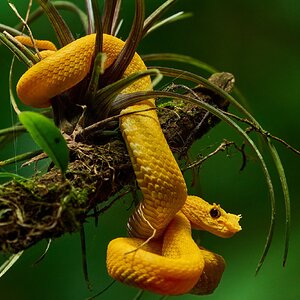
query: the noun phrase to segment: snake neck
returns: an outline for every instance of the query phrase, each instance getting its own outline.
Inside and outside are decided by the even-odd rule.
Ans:
[[[120,122],[121,130],[129,153],[136,177],[137,182],[143,194],[143,199],[134,212],[128,223],[128,229],[131,236],[146,238],[151,237],[160,237],[168,224],[183,205],[187,196],[186,185],[183,177],[175,159],[166,141],[161,129],[156,112],[154,110],[135,113],[134,112],[138,110],[145,110],[150,107],[145,104],[141,104],[131,107],[122,112],[132,112],[132,114],[121,117]]]

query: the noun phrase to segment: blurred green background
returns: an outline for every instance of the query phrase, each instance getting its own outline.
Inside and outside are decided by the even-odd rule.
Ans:
[[[254,115],[267,130],[300,149],[299,133],[300,125],[299,119],[300,103],[299,81],[300,69],[300,2],[295,0],[237,1],[180,0],[170,13],[180,10],[193,12],[194,17],[164,27],[148,36],[140,45],[140,53],[165,52],[174,52],[193,56],[214,66],[220,70],[232,72],[235,76],[237,85],[249,101],[249,106]],[[284,208],[280,184],[270,160],[267,158],[274,181],[278,209],[274,240],[265,263],[260,273],[255,277],[255,270],[264,245],[270,218],[270,208],[267,191],[262,173],[251,152],[246,169],[240,173],[241,157],[234,151],[217,155],[202,167],[196,186],[190,189],[190,193],[198,193],[211,202],[218,202],[229,211],[243,214],[242,225],[243,231],[230,239],[224,240],[205,233],[201,234],[201,241],[204,246],[224,256],[228,264],[221,283],[213,295],[201,297],[213,300],[264,299],[300,299],[300,222],[298,216],[300,210],[299,199],[300,190],[299,177],[300,157],[278,144],[278,149],[285,168],[292,200],[292,231],[289,255],[286,267],[282,267],[284,235]],[[100,224],[96,229],[92,219],[86,226],[89,274],[94,289],[90,293],[85,284],[81,264],[81,250],[79,234],[67,235],[53,242],[45,259],[34,267],[33,262],[42,254],[47,242],[42,242],[25,252],[18,263],[0,280],[0,300],[67,299],[85,299],[106,287],[112,281],[105,271],[105,252],[107,244],[112,238],[125,235],[125,225],[129,215],[130,199],[121,200],[100,218]],[[2,45],[0,51],[1,81],[1,128],[10,126],[15,118],[9,104],[8,89],[8,77],[11,55]],[[224,138],[240,141],[228,126],[220,124],[193,147],[193,153],[200,153],[210,146],[216,147]],[[133,299],[138,290],[116,283],[98,299]],[[8,158],[16,152],[23,152],[35,146],[25,137],[0,151],[0,159]],[[42,18],[31,26],[36,37],[55,40],[46,19]],[[119,36],[126,37],[133,14],[134,0],[125,0],[122,11],[125,23]],[[0,23],[13,25],[18,21],[6,2],[2,0],[0,4]],[[79,36],[84,33],[73,13],[63,12],[75,35]],[[145,0],[148,14],[163,1]],[[27,0],[14,0],[15,5],[24,16]],[[145,293],[141,299],[160,299],[158,295]],[[195,299],[199,296],[185,295],[176,299]],[[25,69],[22,65],[15,73],[15,79]],[[84,8],[84,0],[74,0],[80,7]],[[17,170],[22,174],[29,174],[32,170]],[[180,67],[193,71],[199,70],[181,65]],[[190,185],[191,179],[188,173],[187,180]]]

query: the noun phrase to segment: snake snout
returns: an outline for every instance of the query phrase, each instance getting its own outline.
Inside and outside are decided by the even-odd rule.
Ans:
[[[222,227],[216,232],[213,233],[218,236],[223,238],[227,238],[231,237],[236,233],[242,230],[242,228],[239,223],[241,216],[240,214],[238,215],[227,213],[225,218],[223,218],[221,219],[219,224],[221,225],[222,223]]]

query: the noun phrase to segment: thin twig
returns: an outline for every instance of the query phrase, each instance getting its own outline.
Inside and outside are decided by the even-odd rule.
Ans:
[[[228,115],[233,118],[237,120],[246,124],[250,125],[250,128],[247,128],[246,131],[247,132],[255,131],[261,134],[266,137],[268,137],[279,142],[285,146],[286,146],[286,148],[292,151],[298,155],[300,155],[300,151],[292,146],[288,143],[282,139],[278,137],[271,134],[270,132],[266,131],[259,127],[253,122],[245,118],[242,118],[234,114],[228,112],[224,112],[224,114]]]
[[[241,171],[245,168],[247,160],[246,155],[244,150],[245,146],[244,142],[241,147],[237,146],[235,142],[224,140],[217,148],[206,156],[201,158],[200,159],[193,162],[181,170],[184,171],[197,167],[198,167],[205,161],[213,156],[219,152],[225,151],[228,147],[233,146],[242,154],[242,160],[243,158],[242,164],[240,168],[240,172]]]
[[[33,47],[39,58],[41,60],[42,58],[39,51],[34,38],[31,30],[27,23],[27,21],[22,18],[15,6],[15,5],[9,2],[9,5],[26,28],[27,29],[31,40],[33,45]],[[28,17],[26,13],[26,17],[28,20]]]
[[[182,171],[186,171],[186,170],[194,168],[199,166],[205,161],[219,152],[224,151],[230,146],[234,144],[234,142],[225,140],[225,141],[220,144],[216,149],[204,157],[190,164],[184,168],[183,169]]]

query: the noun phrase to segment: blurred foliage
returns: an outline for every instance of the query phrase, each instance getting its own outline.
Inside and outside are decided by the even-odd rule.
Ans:
[[[139,48],[141,53],[164,52],[174,52],[196,57],[223,71],[229,71],[235,75],[237,84],[248,100],[250,109],[261,124],[273,134],[279,136],[299,149],[299,113],[300,109],[299,94],[300,2],[295,0],[237,1],[180,0],[170,13],[181,10],[194,12],[194,17],[164,27],[145,38]],[[208,161],[201,169],[195,186],[190,187],[190,194],[197,193],[211,202],[219,202],[226,210],[242,214],[242,232],[232,239],[224,240],[205,233],[201,234],[201,243],[206,247],[222,255],[227,260],[227,267],[219,288],[208,298],[213,300],[240,299],[300,299],[299,249],[300,243],[300,222],[296,214],[292,214],[292,231],[290,251],[286,268],[282,268],[284,221],[283,202],[279,201],[274,242],[261,272],[255,277],[255,268],[262,250],[268,227],[270,211],[266,187],[259,167],[249,154],[247,168],[240,173],[241,156],[233,151],[216,156]],[[81,250],[79,234],[68,235],[53,242],[47,255],[40,263],[32,267],[33,263],[44,251],[47,242],[42,242],[26,252],[20,260],[0,281],[1,300],[52,299],[83,299],[96,293],[112,282],[105,272],[105,252],[108,241],[117,236],[125,235],[125,225],[130,213],[131,198],[120,201],[99,219],[99,224],[96,228],[92,219],[86,226],[87,254],[90,278],[93,285],[93,291],[89,292],[85,284],[81,264]],[[10,125],[17,119],[9,106],[8,77],[11,55],[8,50],[0,45],[1,87],[1,108],[0,129]],[[298,175],[299,157],[283,147],[279,146],[291,193],[292,213],[299,211],[300,207],[298,196],[300,192]],[[224,139],[239,140],[226,124],[221,124],[193,147],[192,156],[209,147],[216,146]],[[98,299],[133,299],[138,290],[116,283]],[[0,152],[0,161],[16,153],[28,151],[33,147],[32,142],[24,136]],[[124,0],[122,15],[125,19],[119,36],[125,38],[129,30],[133,14],[134,0]],[[54,34],[44,17],[31,26],[35,36],[55,41]],[[0,22],[9,25],[17,24],[18,20],[4,0],[0,4]],[[75,15],[63,10],[62,14],[72,28],[75,38],[84,33]],[[163,1],[145,0],[148,14]],[[27,0],[14,0],[18,9],[24,16]],[[15,73],[15,80],[26,69],[20,63]],[[160,299],[158,295],[145,293],[141,299]],[[282,200],[279,183],[274,180],[278,200]],[[198,296],[184,295],[176,299],[194,299]],[[20,175],[30,174],[31,170],[18,170]],[[84,10],[84,1],[76,1],[80,7]],[[191,174],[186,174],[187,182],[191,182]],[[185,67],[189,70],[196,71],[193,67]],[[11,167],[4,170],[11,171]]]

